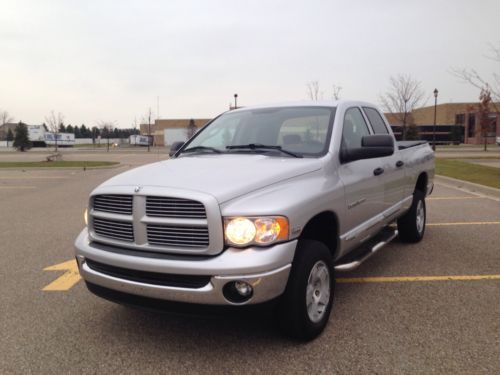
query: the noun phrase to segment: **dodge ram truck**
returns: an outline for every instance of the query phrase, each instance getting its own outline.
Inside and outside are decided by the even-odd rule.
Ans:
[[[91,193],[85,213],[86,226],[75,241],[76,257],[80,273],[90,292],[116,302],[153,305],[166,302],[193,306],[208,305],[239,306],[273,304],[280,327],[289,335],[304,340],[312,339],[321,333],[328,322],[333,301],[336,274],[354,269],[396,237],[403,243],[419,242],[424,236],[426,221],[425,197],[433,191],[434,153],[425,141],[397,142],[384,115],[372,104],[356,101],[331,101],[327,102],[306,102],[242,108],[226,112],[211,121],[179,148],[170,159],[136,168],[109,179]]]

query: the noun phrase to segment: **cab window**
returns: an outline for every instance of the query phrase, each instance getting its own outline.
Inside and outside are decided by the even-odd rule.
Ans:
[[[351,149],[358,148],[362,147],[362,137],[370,134],[368,127],[365,121],[360,109],[356,107],[353,107],[348,109],[345,113],[343,125],[342,140],[342,148],[347,149]]]
[[[375,134],[389,134],[389,133],[384,121],[379,113],[376,109],[368,107],[363,107],[363,109],[370,123],[371,124]]]

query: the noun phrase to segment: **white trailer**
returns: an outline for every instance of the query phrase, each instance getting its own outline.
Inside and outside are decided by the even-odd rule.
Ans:
[[[44,135],[45,142],[47,146],[55,146],[56,142],[56,137],[54,136],[57,136],[57,144],[58,146],[67,147],[73,147],[75,144],[75,137],[73,133],[59,133],[55,134],[50,132],[46,132]]]
[[[148,136],[138,135],[132,135],[129,137],[129,141],[130,145],[148,146],[148,144],[150,144]]]
[[[44,143],[46,141],[45,140],[44,136],[46,132],[44,127],[42,126],[44,125],[27,125],[28,135],[29,140],[34,144],[40,143]]]

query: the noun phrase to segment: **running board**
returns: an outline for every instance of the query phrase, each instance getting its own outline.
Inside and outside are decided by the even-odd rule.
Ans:
[[[365,261],[373,255],[379,250],[392,241],[398,235],[398,231],[395,229],[387,233],[386,232],[384,237],[366,252],[362,254],[359,258],[349,261],[346,263],[338,264],[334,267],[336,271],[349,271],[353,270],[361,265]]]

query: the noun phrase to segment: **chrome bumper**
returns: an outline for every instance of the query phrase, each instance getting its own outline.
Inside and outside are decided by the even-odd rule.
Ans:
[[[253,304],[265,302],[279,296],[284,292],[288,279],[297,241],[292,241],[276,245],[269,248],[228,249],[219,255],[210,258],[190,259],[161,255],[157,257],[145,256],[137,256],[138,251],[133,255],[108,250],[105,245],[99,246],[89,242],[88,233],[85,228],[78,237],[75,243],[76,255],[81,275],[86,281],[106,288],[135,295],[171,301],[217,305],[236,305],[224,297],[223,288],[226,283],[233,281],[244,281],[253,286],[253,296],[243,304]],[[186,288],[148,284],[119,278],[104,274],[90,268],[86,262],[86,258],[108,265],[132,270],[185,275],[211,275],[210,282],[201,288]]]

